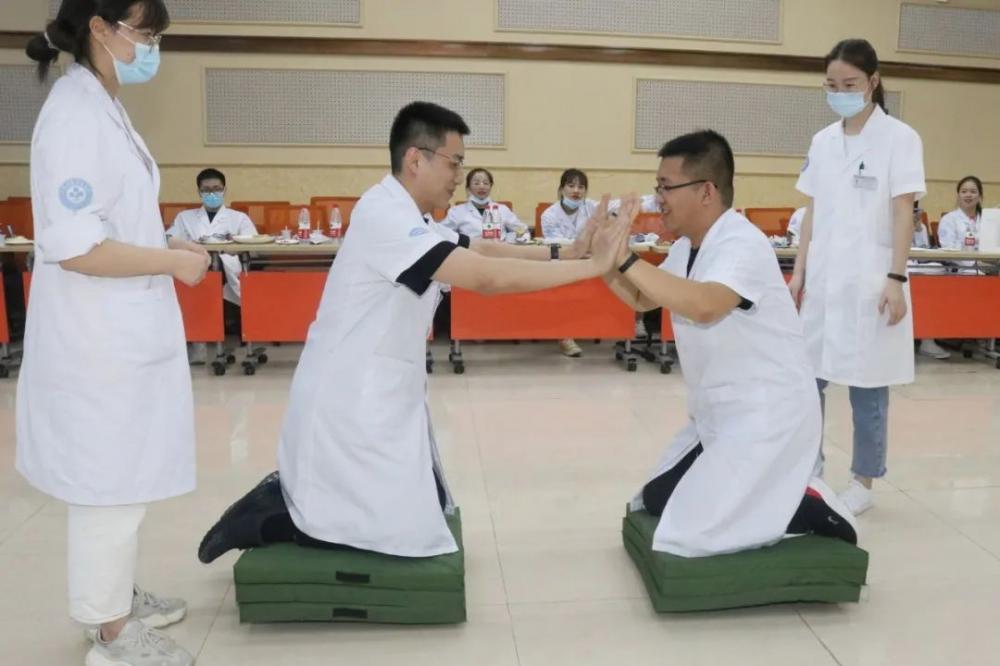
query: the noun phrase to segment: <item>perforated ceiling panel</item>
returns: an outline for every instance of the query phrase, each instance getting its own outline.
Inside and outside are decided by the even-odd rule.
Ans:
[[[827,106],[822,88],[734,83],[654,80],[638,80],[637,88],[634,147],[639,150],[658,150],[667,140],[693,130],[709,128],[724,134],[736,153],[772,155],[806,155],[813,134],[837,119]],[[900,93],[888,92],[887,102],[891,114],[899,118]]]
[[[338,24],[361,25],[361,0],[165,0],[172,20],[182,22],[262,23],[275,24]],[[62,0],[50,0],[50,15],[55,17]]]
[[[774,42],[780,41],[780,20],[781,0],[639,0],[498,0],[498,29],[513,31],[605,33],[648,36],[671,36],[695,38]]]
[[[995,57],[1000,57],[1000,10],[988,10],[904,4],[900,7],[899,49]]]
[[[386,145],[393,117],[404,105],[417,100],[433,102],[454,110],[462,116],[473,132],[466,139],[466,145],[499,146],[504,144],[505,84],[503,75],[432,72],[343,71],[236,69],[206,69],[207,141],[214,144]]]
[[[0,142],[10,142],[29,143],[38,114],[48,94],[51,84],[60,72],[52,69],[48,82],[40,84],[37,79],[35,66],[5,65],[0,67],[0,89],[3,93],[0,97]]]

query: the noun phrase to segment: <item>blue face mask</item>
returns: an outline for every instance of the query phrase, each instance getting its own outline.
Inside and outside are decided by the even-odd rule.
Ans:
[[[470,194],[470,201],[474,204],[479,206],[483,206],[487,205],[490,201],[490,196],[484,197],[479,197],[473,194]]]
[[[105,45],[105,48],[112,57],[117,80],[122,85],[141,84],[149,81],[157,74],[160,63],[159,45],[151,46],[146,44],[134,42],[126,37],[125,39],[134,45],[135,57],[131,63],[125,63],[116,58]]]
[[[571,199],[566,197],[562,197],[562,206],[567,209],[575,211],[582,205],[583,201],[582,199]]]
[[[845,119],[853,117],[862,112],[867,105],[864,92],[827,92],[827,100],[828,104],[833,111],[840,116]]]
[[[212,192],[208,193],[201,193],[201,199],[206,209],[211,210],[216,210],[222,207],[224,201],[224,197],[223,193]]]

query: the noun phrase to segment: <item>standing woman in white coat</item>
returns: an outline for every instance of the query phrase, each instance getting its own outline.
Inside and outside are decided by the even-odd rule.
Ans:
[[[156,628],[181,620],[187,610],[183,601],[156,597],[135,587],[138,534],[148,503],[190,492],[195,486],[194,426],[190,371],[187,366],[183,328],[172,279],[193,285],[202,280],[210,262],[206,252],[181,240],[167,244],[158,207],[159,173],[155,162],[118,99],[120,85],[145,83],[157,72],[159,34],[170,24],[163,0],[64,0],[54,21],[26,47],[43,80],[62,51],[76,60],[54,85],[40,113],[32,139],[30,170],[36,237],[36,259],[25,336],[24,358],[17,391],[17,468],[35,488],[68,504],[68,583],[70,616],[91,629],[92,645],[85,658],[86,666],[191,664],[191,656]]]
[[[867,40],[851,39],[839,42],[827,56],[825,88],[829,105],[842,119],[815,134],[796,188],[811,199],[802,226],[799,250],[790,287],[793,298],[801,300],[801,313],[808,351],[814,365],[821,397],[829,381],[849,386],[854,428],[852,471],[855,477],[840,496],[856,515],[872,507],[872,482],[886,473],[889,386],[910,383],[914,380],[913,331],[906,267],[913,231],[912,206],[925,192],[922,141],[914,129],[886,114],[877,54]]]

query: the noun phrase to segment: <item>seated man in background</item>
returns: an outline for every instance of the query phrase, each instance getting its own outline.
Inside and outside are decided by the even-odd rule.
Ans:
[[[713,131],[702,131],[676,138],[662,146],[656,188],[665,227],[678,237],[660,268],[641,260],[623,244],[619,249],[618,267],[604,279],[621,300],[639,312],[662,306],[670,311],[688,396],[689,423],[674,439],[653,476],[631,507],[662,516],[655,534],[653,549],[691,558],[728,553],[774,544],[785,536],[810,533],[857,542],[853,517],[825,483],[813,474],[819,460],[822,427],[820,403],[800,321],[767,237],[743,216],[732,210],[734,161],[728,141]],[[621,205],[635,216],[639,201]],[[599,226],[604,212],[594,214]]]
[[[258,233],[255,226],[248,216],[241,212],[225,207],[226,178],[222,172],[213,168],[207,168],[199,173],[196,179],[199,196],[203,203],[202,207],[179,212],[167,232],[167,237],[196,242],[207,237],[227,238],[233,236],[252,236]],[[222,265],[225,284],[223,294],[226,304],[226,322],[238,322],[232,326],[238,329],[240,296],[239,282],[241,271],[240,259],[234,255],[220,253],[218,257]],[[206,343],[193,343],[191,353],[191,363],[204,364],[207,359]]]

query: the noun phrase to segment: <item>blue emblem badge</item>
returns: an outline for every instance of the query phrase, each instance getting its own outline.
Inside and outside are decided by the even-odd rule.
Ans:
[[[59,197],[60,201],[65,208],[75,212],[83,209],[90,205],[93,199],[93,188],[87,181],[75,178],[66,181],[59,187]]]
[[[425,227],[417,227],[412,229],[409,233],[409,237],[416,237],[430,233],[429,229]]]
[[[809,165],[809,157],[807,156],[801,169],[800,172],[801,173],[806,171]]]

